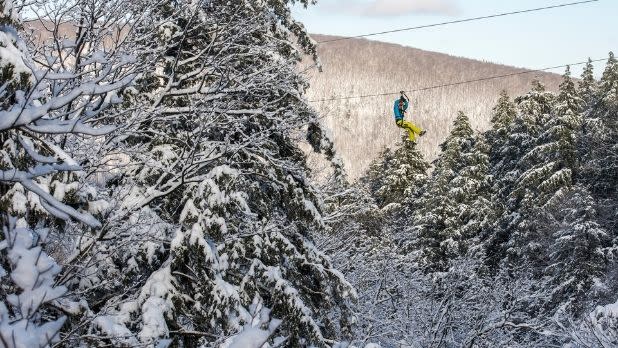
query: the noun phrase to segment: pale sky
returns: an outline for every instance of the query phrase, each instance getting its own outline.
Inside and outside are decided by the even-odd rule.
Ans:
[[[618,0],[602,0],[597,2],[569,7],[458,24],[376,36],[368,39],[395,43],[431,51],[532,69],[583,61],[590,57],[594,59],[607,57],[609,50],[618,54]],[[574,2],[575,0],[375,0],[318,0],[318,4],[306,10],[299,6],[294,9],[295,17],[303,22],[311,33],[348,36],[454,20]],[[600,75],[604,63],[597,63],[596,75]],[[582,69],[573,67],[573,72],[578,75]]]

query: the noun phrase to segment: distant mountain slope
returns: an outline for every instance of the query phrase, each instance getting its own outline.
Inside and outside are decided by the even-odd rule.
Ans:
[[[311,84],[309,95],[310,100],[336,97],[383,93],[429,86],[496,75],[506,74],[526,70],[507,66],[446,55],[398,45],[362,39],[354,39],[319,45],[319,53],[323,68],[322,74],[313,69],[309,71]],[[480,130],[487,129],[491,116],[491,112],[500,91],[506,89],[512,97],[528,92],[532,80],[539,79],[551,90],[556,89],[562,79],[559,74],[531,73],[511,77],[410,94],[412,120],[429,132],[419,143],[419,147],[428,158],[433,159],[439,151],[439,145],[447,135],[458,111],[462,110],[469,116],[474,127]],[[393,101],[398,96],[386,96],[342,101],[313,103],[324,116],[324,122],[331,129],[337,149],[342,157],[351,180],[358,178],[384,147],[391,146],[400,141],[403,131],[396,127],[392,113]],[[315,40],[320,41],[334,37],[319,35],[313,35]]]

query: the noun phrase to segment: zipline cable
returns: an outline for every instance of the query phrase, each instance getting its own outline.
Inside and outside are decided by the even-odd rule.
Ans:
[[[320,41],[316,43],[321,44],[353,39],[380,35],[398,32],[415,30],[440,26],[474,21],[494,18],[540,11],[560,8],[579,5],[602,1],[600,0],[587,0],[585,1],[581,1],[537,8],[516,11],[483,16],[451,21],[418,26],[391,30],[379,32],[360,35],[338,38]]]
[[[582,62],[574,63],[555,66],[533,70],[529,70],[499,75],[489,76],[468,80],[454,82],[431,86],[423,87],[405,91],[411,93],[461,85],[472,83],[485,81],[533,73],[540,72],[561,68],[565,68],[568,66],[575,66],[587,64],[588,62],[593,63],[599,62],[608,60],[607,58],[603,58]],[[331,101],[367,98],[394,95],[399,95],[401,92],[386,92],[386,93],[352,96],[329,98],[308,101],[312,103]]]

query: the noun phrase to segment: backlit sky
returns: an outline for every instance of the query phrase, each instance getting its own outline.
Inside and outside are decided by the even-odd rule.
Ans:
[[[618,55],[618,0],[602,0],[597,2],[569,7],[458,24],[376,36],[369,39],[394,43],[459,56],[527,68],[540,68],[583,61],[590,57],[594,59],[607,57],[608,52],[612,50]],[[376,0],[318,0],[318,4],[307,9],[297,6],[294,10],[295,17],[303,22],[311,33],[348,36],[487,15],[567,3],[574,0]],[[604,63],[600,63],[596,72],[599,76]],[[573,72],[578,75],[581,69],[573,67]]]

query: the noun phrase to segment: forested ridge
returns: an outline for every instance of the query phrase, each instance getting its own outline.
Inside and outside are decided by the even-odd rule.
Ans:
[[[492,114],[492,128],[483,134],[473,130],[465,113],[459,113],[436,161],[430,164],[412,142],[384,151],[359,182],[350,183],[321,117],[307,100],[308,79],[297,68],[305,56],[318,61],[316,44],[290,13],[291,4],[311,5],[309,0],[230,1],[68,0],[38,2],[0,0],[0,331],[0,347],[461,347],[530,346],[609,347],[617,344],[616,280],[618,159],[618,63],[611,53],[600,82],[594,79],[591,64],[577,83],[567,71],[557,93],[549,92],[537,81],[524,96],[501,96]],[[331,175],[317,182],[301,143],[330,162]],[[39,20],[41,32],[32,32],[23,22],[24,13]]]

